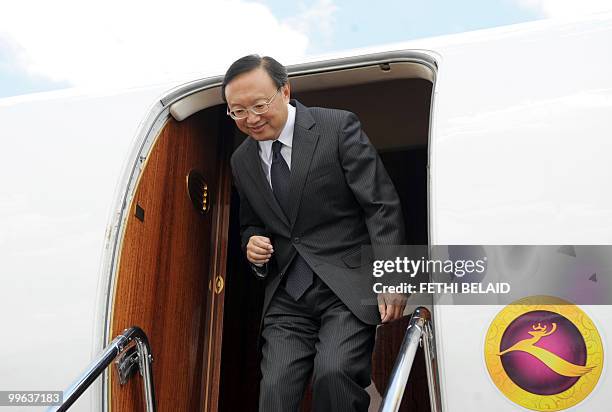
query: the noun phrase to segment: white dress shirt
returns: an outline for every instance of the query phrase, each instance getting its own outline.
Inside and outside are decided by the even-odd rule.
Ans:
[[[281,153],[289,168],[291,171],[291,156],[293,136],[295,123],[296,109],[295,107],[288,103],[288,113],[287,120],[280,134],[278,139],[283,145],[281,148]],[[271,188],[272,187],[271,178],[271,167],[273,155],[272,148],[273,140],[258,141],[259,151],[263,169]]]

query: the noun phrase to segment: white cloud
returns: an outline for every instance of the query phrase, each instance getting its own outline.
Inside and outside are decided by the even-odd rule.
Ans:
[[[333,30],[336,20],[334,15],[338,8],[332,0],[318,0],[311,6],[307,6],[303,3],[300,3],[301,12],[296,16],[286,19],[285,23],[289,26],[294,28],[300,32],[311,35],[318,34],[322,36],[327,42],[331,41],[333,34]]]
[[[193,75],[195,79],[203,73],[222,73],[234,59],[250,53],[273,56],[285,64],[304,56],[309,40],[300,27],[292,27],[278,20],[265,5],[237,0],[221,1],[217,0],[131,1],[109,0],[92,3],[81,0],[60,0],[52,1],[20,0],[6,6],[0,14],[0,45],[11,53],[14,64],[33,75],[41,75],[56,81],[67,81],[76,86],[140,85],[182,78]]]
[[[608,11],[612,11],[612,2],[608,0],[525,0],[517,0],[520,5],[526,8],[538,11],[547,17],[569,17]]]

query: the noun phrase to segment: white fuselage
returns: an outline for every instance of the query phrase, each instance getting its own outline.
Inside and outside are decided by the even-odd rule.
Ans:
[[[560,244],[612,244],[612,193],[608,188],[612,175],[609,159],[612,149],[609,120],[612,116],[612,15],[578,22],[540,22],[341,53],[337,57],[391,50],[421,50],[433,57],[438,63],[430,132],[429,228],[431,244]],[[103,346],[108,286],[109,235],[113,230],[135,151],[134,142],[150,109],[172,85],[165,85],[107,93],[73,91],[46,93],[0,100],[0,172],[4,178],[0,193],[0,239],[1,255],[0,322],[4,332],[0,341],[0,390],[61,390],[67,388]],[[484,365],[482,344],[487,329],[501,306],[436,306],[434,313],[442,380],[442,397],[446,411],[513,411],[521,409],[502,395],[491,381]],[[602,390],[611,384],[606,365],[597,387],[575,410],[604,411],[612,402],[612,392]],[[597,325],[606,347],[606,337],[612,335],[612,311],[609,306],[581,307]],[[73,410],[101,411],[99,385],[76,404]]]

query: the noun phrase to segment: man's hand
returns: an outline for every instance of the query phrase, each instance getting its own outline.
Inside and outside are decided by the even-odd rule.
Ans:
[[[407,299],[407,295],[400,294],[382,293],[377,295],[379,310],[381,317],[381,322],[386,323],[400,318],[403,314]]]
[[[246,256],[248,261],[256,265],[262,265],[268,262],[271,256],[274,251],[270,240],[268,237],[260,236],[251,236],[248,243],[246,247]]]

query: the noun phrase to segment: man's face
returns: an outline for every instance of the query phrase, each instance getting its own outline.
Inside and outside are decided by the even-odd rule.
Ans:
[[[256,69],[238,76],[227,84],[225,90],[226,99],[230,110],[250,107],[254,105],[266,102],[276,94],[277,88],[272,79],[262,67]],[[267,112],[258,116],[249,111],[247,118],[235,120],[237,127],[243,132],[258,141],[273,140],[278,138],[286,122],[288,114],[287,105],[290,98],[290,91],[289,84],[285,84],[273,99]]]

